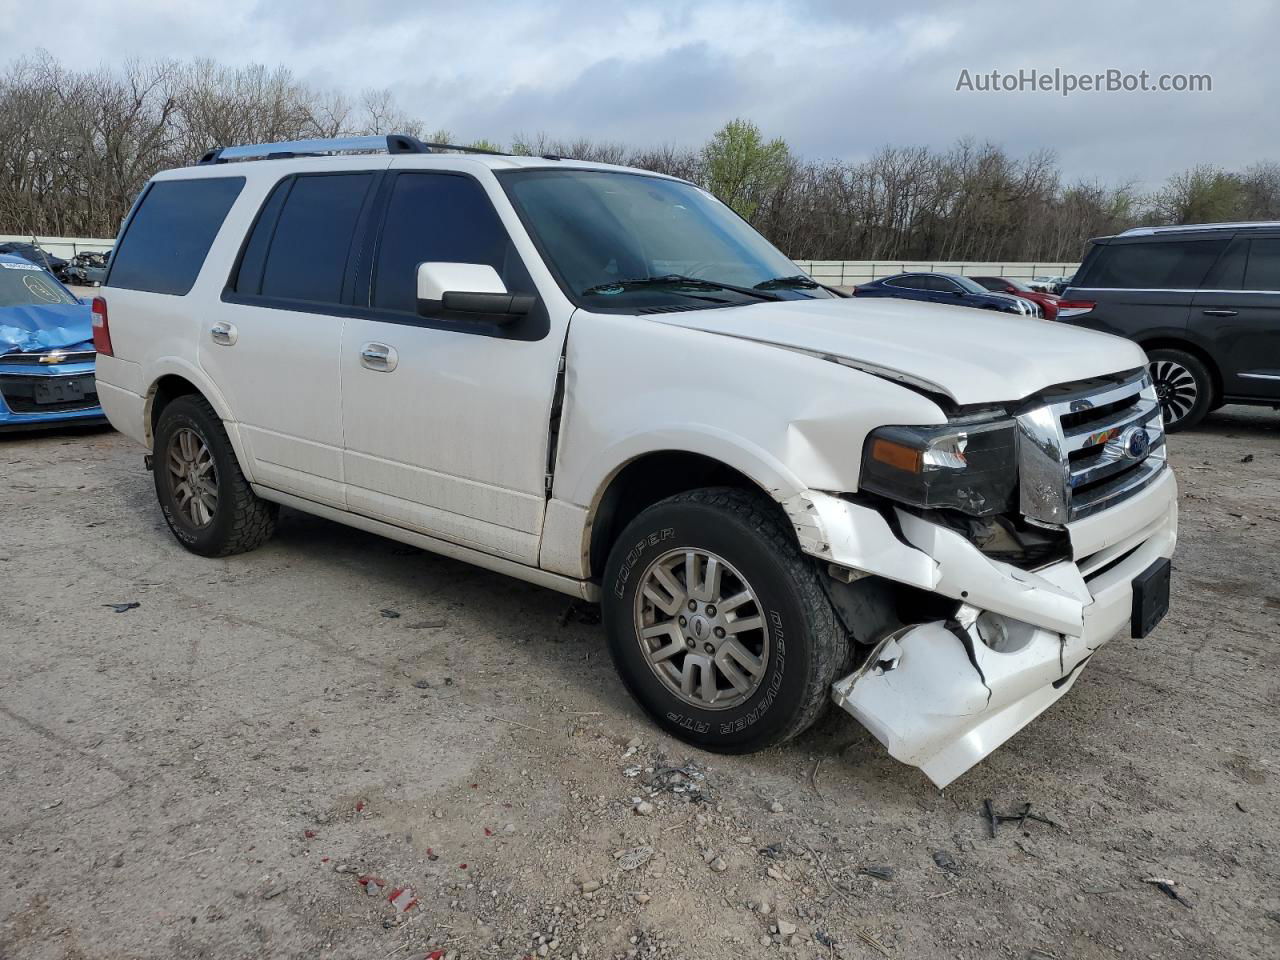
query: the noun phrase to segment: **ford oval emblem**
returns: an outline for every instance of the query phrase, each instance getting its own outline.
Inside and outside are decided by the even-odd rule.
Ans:
[[[1147,456],[1151,448],[1151,438],[1143,426],[1135,426],[1128,429],[1122,441],[1122,449],[1128,458],[1134,460],[1140,460]]]

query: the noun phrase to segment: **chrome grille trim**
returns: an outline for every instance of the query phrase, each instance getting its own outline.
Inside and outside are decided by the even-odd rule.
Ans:
[[[1115,505],[1144,488],[1157,477],[1167,464],[1164,448],[1151,454],[1129,472],[1112,478],[1089,492],[1089,497],[1072,504],[1071,519],[1076,520],[1101,512]]]
[[[1156,479],[1167,464],[1167,450],[1159,402],[1149,376],[1144,369],[1117,386],[1075,393],[1024,412],[1017,418],[1020,473],[1020,510],[1029,519],[1050,524],[1065,524],[1106,510],[1140,491]],[[1063,425],[1085,413],[1114,404],[1118,408],[1070,426]]]
[[[1072,489],[1094,483],[1132,468],[1134,462],[1117,456],[1106,456],[1105,452],[1081,460],[1071,466],[1070,485]],[[1150,457],[1162,450],[1166,442],[1162,434],[1158,439],[1152,441]]]
[[[1129,428],[1136,425],[1147,426],[1154,431],[1151,421],[1160,419],[1158,434],[1163,438],[1163,430],[1160,406],[1157,399],[1148,400],[1140,396],[1137,404],[1117,412],[1116,419],[1101,428],[1096,424],[1091,424],[1075,432],[1064,431],[1065,443],[1069,451],[1076,451],[1105,442],[1123,433]],[[1112,434],[1108,437],[1099,437],[1105,433]]]

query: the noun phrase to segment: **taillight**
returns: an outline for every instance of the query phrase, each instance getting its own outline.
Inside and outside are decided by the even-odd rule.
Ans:
[[[1085,314],[1093,310],[1096,305],[1094,301],[1080,300],[1072,300],[1060,299],[1057,304],[1058,308],[1058,317],[1063,319],[1077,316]]]
[[[91,308],[92,316],[93,343],[97,354],[114,357],[109,328],[107,303],[103,297],[94,297]]]

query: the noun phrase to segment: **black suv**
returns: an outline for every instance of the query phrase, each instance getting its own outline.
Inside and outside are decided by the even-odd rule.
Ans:
[[[1059,321],[1124,336],[1144,346],[1164,412],[1166,428],[1171,431],[1193,426],[1211,411],[1227,403],[1280,405],[1280,222],[1191,225],[1135,228],[1115,236],[1097,238],[1059,304]]]

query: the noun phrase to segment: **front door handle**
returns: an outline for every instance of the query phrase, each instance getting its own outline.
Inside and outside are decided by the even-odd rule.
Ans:
[[[1201,312],[1205,315],[1217,317],[1230,317],[1238,315],[1238,311],[1227,309],[1206,309]]]
[[[360,353],[361,363],[365,368],[378,372],[391,372],[396,368],[398,361],[398,356],[394,348],[382,343],[371,342],[363,345]]]
[[[223,321],[219,321],[212,324],[210,328],[210,335],[213,342],[219,345],[231,346],[235,344],[238,338],[238,331],[234,324]]]

